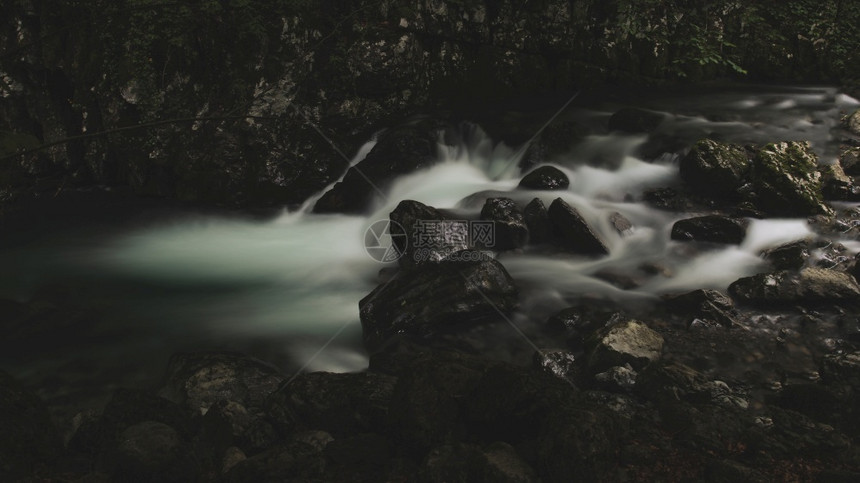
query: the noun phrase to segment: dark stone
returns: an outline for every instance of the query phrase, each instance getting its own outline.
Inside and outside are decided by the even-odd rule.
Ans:
[[[628,363],[623,366],[618,366],[612,367],[605,371],[594,375],[594,379],[598,387],[613,392],[631,392],[635,386],[637,374]]]
[[[846,385],[852,387],[856,392],[860,392],[860,351],[853,352],[826,354],[821,361],[820,373],[823,380],[832,385]]]
[[[708,139],[704,139],[697,142],[686,156],[681,159],[680,166],[680,173],[683,180],[695,190],[716,195],[729,196],[736,195],[738,190],[747,180],[747,176],[751,168],[751,164],[744,149],[737,146]]]
[[[673,311],[685,317],[691,322],[696,319],[702,319],[714,321],[728,327],[733,326],[736,313],[732,300],[720,292],[713,290],[704,290],[700,289],[680,295],[667,297],[666,302]]]
[[[158,481],[169,482],[196,481],[199,469],[190,455],[190,446],[184,442],[176,430],[164,423],[153,421],[145,421],[129,427],[120,434],[118,446],[109,463],[111,472],[117,481],[142,482]]]
[[[673,225],[671,235],[672,240],[689,241],[695,241],[730,244],[740,244],[746,236],[746,225],[745,221],[718,215],[708,215],[704,216],[680,220]]]
[[[182,353],[174,354],[169,361],[164,385],[158,395],[185,407],[198,414],[203,414],[215,403],[220,400],[234,401],[249,409],[264,407],[267,397],[276,390],[285,377],[276,367],[262,361],[239,353],[223,352],[203,352],[201,353]]]
[[[548,214],[554,235],[558,238],[560,244],[566,249],[574,253],[589,255],[609,255],[609,250],[596,232],[595,233],[582,217],[577,209],[571,206],[560,198],[556,198],[551,204],[548,210]]]
[[[542,349],[535,352],[532,359],[533,366],[546,373],[570,382],[576,382],[579,377],[579,366],[573,352],[563,349]]]
[[[523,218],[529,232],[529,243],[537,245],[551,241],[551,234],[550,223],[547,209],[543,203],[539,198],[535,198],[526,205],[523,211]]]
[[[481,219],[493,221],[494,232],[493,236],[494,242],[492,247],[486,246],[498,251],[509,250],[523,247],[528,239],[529,233],[522,213],[511,198],[489,198],[486,202],[481,212]]]
[[[0,481],[14,481],[33,475],[36,470],[51,468],[59,456],[62,448],[59,435],[44,404],[37,395],[30,391],[7,373],[0,371]]]
[[[696,205],[691,199],[688,193],[671,188],[658,188],[649,190],[643,192],[643,200],[653,206],[660,209],[679,212],[690,211],[694,209]]]
[[[540,481],[534,469],[519,456],[514,448],[508,444],[501,442],[496,442],[483,447],[460,443],[446,445],[435,448],[429,452],[419,472],[419,481],[431,483],[439,483],[455,481],[478,481],[512,483],[526,483]]]
[[[757,152],[753,174],[755,191],[761,208],[770,213],[795,216],[802,215],[829,214],[831,210],[823,205],[820,174],[817,170],[817,157],[807,142],[783,142],[769,144]]]
[[[211,406],[203,418],[202,425],[203,439],[209,442],[215,450],[215,454],[220,454],[231,446],[240,448],[246,454],[256,454],[272,446],[277,439],[277,434],[265,415],[258,411],[251,411],[235,401],[220,400]]]
[[[630,236],[633,232],[633,224],[625,216],[618,212],[613,212],[609,217],[610,224],[615,228],[619,235],[624,236]]]
[[[321,481],[326,468],[326,461],[321,448],[303,441],[293,439],[259,454],[243,460],[235,464],[224,477],[224,481],[231,483],[257,482],[272,483],[284,481]]]
[[[855,147],[851,148],[847,147],[843,147],[839,159],[839,163],[845,173],[850,176],[856,176],[860,175],[860,147]]]
[[[458,251],[468,248],[468,223],[464,220],[450,220],[448,216],[441,211],[413,200],[404,200],[390,213],[392,242],[402,256],[397,260],[402,267],[413,267],[425,264],[438,262]]]
[[[271,395],[267,413],[282,435],[301,429],[320,429],[336,434],[385,430],[389,405],[397,379],[393,376],[369,372],[340,374],[320,372],[299,375]]]
[[[628,319],[610,325],[600,330],[587,339],[585,345],[589,368],[592,373],[602,372],[614,366],[622,366],[627,363],[637,370],[660,358],[664,341],[662,336],[640,321]]]
[[[499,320],[516,306],[517,290],[510,276],[500,262],[493,259],[481,261],[446,261],[412,270],[402,272],[391,282],[381,285],[359,302],[360,315],[365,343],[371,351],[391,336],[401,333],[423,336],[476,323]],[[480,252],[463,251],[458,253],[457,257],[474,259],[484,257]]]
[[[430,122],[416,125],[401,127],[385,132],[364,160],[348,170],[344,178],[318,200],[313,210],[318,213],[363,213],[374,199],[381,199],[390,183],[395,177],[428,167],[438,160],[437,145],[438,132],[442,127],[439,123]]]
[[[690,367],[676,361],[668,360],[661,360],[648,366],[638,374],[636,386],[638,392],[659,405],[680,401],[686,403],[698,405],[705,404],[720,406],[730,409],[742,409],[746,407],[746,401],[736,396],[730,387],[724,382],[712,379]]]
[[[639,108],[629,107],[621,109],[613,114],[610,118],[608,124],[609,131],[619,131],[633,134],[654,132],[665,117],[663,114],[656,112]]]
[[[828,200],[847,201],[857,201],[860,197],[860,187],[855,184],[853,179],[846,174],[841,165],[837,163],[820,167],[819,170],[821,174],[822,192],[823,196]]]
[[[570,183],[567,175],[556,167],[547,165],[539,167],[523,177],[519,184],[520,188],[539,190],[564,190],[568,188]]]
[[[809,243],[806,239],[779,246],[775,248],[767,250],[763,253],[763,257],[777,270],[798,270],[802,268],[810,256]]]
[[[852,276],[844,272],[819,268],[807,268],[798,273],[786,271],[759,274],[737,280],[729,286],[729,293],[737,301],[760,306],[792,304],[810,305],[831,304],[856,304],[860,299],[860,287]]]

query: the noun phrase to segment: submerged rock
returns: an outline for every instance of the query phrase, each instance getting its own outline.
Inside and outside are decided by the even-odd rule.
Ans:
[[[523,217],[529,233],[529,244],[539,244],[551,241],[551,234],[550,223],[547,209],[543,202],[539,198],[535,198],[526,205],[523,211]]]
[[[760,150],[755,157],[754,184],[761,208],[771,213],[787,215],[809,215],[830,213],[830,209],[823,205],[823,198],[820,174],[817,170],[817,158],[808,142],[782,142],[769,144]]]
[[[619,131],[633,134],[654,132],[666,116],[657,112],[639,108],[631,107],[621,109],[613,114],[608,121],[608,129],[611,131]]]
[[[545,165],[537,168],[523,177],[519,184],[520,188],[539,190],[564,190],[568,188],[570,182],[566,174],[556,167]]]
[[[403,200],[390,214],[390,232],[393,244],[401,255],[397,262],[403,267],[411,267],[438,262],[458,251],[468,248],[469,240],[469,226],[466,220],[452,220],[443,212],[435,208],[413,200]]]
[[[717,195],[735,195],[740,187],[745,183],[752,164],[749,160],[744,149],[738,146],[708,139],[704,139],[697,142],[688,154],[681,159],[680,166],[680,174],[683,180],[696,190]]]
[[[523,214],[511,198],[489,198],[486,202],[481,212],[481,219],[492,221],[494,230],[492,247],[487,247],[498,251],[509,250],[523,247],[528,239],[529,233]]]
[[[718,215],[709,215],[677,221],[672,227],[671,236],[672,240],[691,241],[697,241],[730,244],[740,244],[745,238],[747,225],[745,221]]]
[[[502,264],[492,258],[481,261],[446,261],[403,272],[395,279],[378,287],[359,302],[360,315],[365,343],[372,350],[391,336],[401,333],[422,336],[475,323],[496,320],[514,309],[517,299],[517,291],[512,279]],[[456,254],[459,258],[481,260],[487,256],[479,252],[463,251]]]
[[[855,304],[860,301],[860,287],[854,277],[844,272],[820,268],[806,268],[799,272],[783,271],[759,274],[739,279],[729,286],[729,293],[738,301],[755,305],[800,304],[808,304],[813,305],[831,303]]]
[[[633,226],[632,222],[619,212],[612,212],[609,217],[609,221],[613,228],[617,231],[619,235],[624,236],[630,236],[633,232]]]
[[[800,270],[810,257],[809,242],[806,240],[801,240],[782,245],[765,251],[762,255],[769,262],[778,270]]]
[[[553,232],[561,245],[568,250],[575,253],[587,255],[609,255],[609,250],[598,234],[593,230],[583,218],[577,209],[568,204],[562,198],[558,198],[553,201],[548,210],[548,214]]]
[[[662,336],[640,321],[628,319],[606,327],[590,337],[586,342],[586,350],[589,367],[593,373],[602,372],[614,366],[622,366],[629,363],[633,369],[639,369],[660,358],[664,341]]]

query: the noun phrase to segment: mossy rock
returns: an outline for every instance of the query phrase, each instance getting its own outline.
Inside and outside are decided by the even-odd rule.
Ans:
[[[828,214],[832,211],[823,204],[821,176],[817,169],[817,155],[812,151],[809,142],[789,142],[771,143],[759,150],[755,158],[754,181],[761,208],[770,213],[784,215],[799,215]]]
[[[751,166],[745,151],[741,147],[708,139],[704,139],[697,142],[686,156],[680,162],[680,173],[683,180],[693,188],[710,194],[730,195],[743,185]]]

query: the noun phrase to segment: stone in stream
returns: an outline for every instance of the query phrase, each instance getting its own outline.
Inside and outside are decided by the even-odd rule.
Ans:
[[[762,255],[776,270],[800,270],[810,257],[810,248],[808,240],[801,240],[792,242],[764,251]]]
[[[528,239],[529,233],[523,214],[511,198],[488,198],[481,212],[481,220],[493,221],[493,247],[487,247],[498,251],[509,250],[523,247]]]
[[[512,279],[502,264],[493,259],[486,259],[482,252],[462,251],[456,254],[461,261],[446,260],[439,263],[425,265],[418,269],[401,272],[395,279],[378,287],[359,302],[360,315],[365,343],[370,350],[374,350],[390,337],[402,333],[418,336],[423,336],[472,324],[500,319],[515,308],[518,293]]]
[[[839,163],[832,164],[819,167],[821,173],[822,187],[822,193],[826,199],[842,201],[857,201],[860,197],[860,187],[855,184],[853,179],[847,175]]]
[[[740,244],[746,236],[747,223],[743,220],[717,215],[708,215],[678,221],[672,226],[671,235],[672,240],[706,242],[730,244]]]
[[[633,234],[633,226],[632,222],[619,212],[613,212],[609,217],[609,221],[613,228],[617,231],[619,235],[624,236],[628,236]]]
[[[757,152],[753,173],[753,180],[755,191],[758,196],[759,207],[772,214],[797,216],[802,215],[828,214],[832,211],[823,204],[823,199],[820,173],[817,170],[817,157],[808,142],[793,142],[770,143]]]
[[[752,165],[744,149],[738,146],[709,139],[704,139],[697,142],[687,155],[682,158],[680,164],[680,174],[683,180],[693,188],[700,191],[716,195],[729,196],[736,195],[738,190],[746,181]]]
[[[568,188],[570,182],[566,174],[556,167],[546,165],[537,168],[524,176],[518,186],[521,188],[539,190],[564,190]]]
[[[764,273],[742,278],[729,285],[729,292],[734,299],[740,302],[762,306],[791,304],[810,305],[833,304],[846,304],[853,305],[860,302],[860,286],[852,276],[845,272],[820,268],[806,268],[799,272],[783,271]]]
[[[665,115],[657,112],[639,108],[631,107],[626,107],[617,111],[609,118],[608,125],[609,131],[618,131],[631,134],[648,133],[653,132],[661,124],[665,117]]]
[[[539,198],[535,198],[525,206],[523,213],[523,217],[529,232],[529,237],[528,239],[530,244],[541,244],[551,241],[551,236],[550,223],[547,208]]]
[[[438,131],[443,127],[439,122],[428,121],[423,123],[393,129],[381,135],[379,140],[363,160],[348,170],[342,181],[338,182],[317,201],[312,210],[317,213],[363,213],[373,200],[383,195],[377,190],[384,190],[394,178],[430,166],[438,160]]]
[[[561,246],[571,252],[586,255],[609,255],[609,250],[598,234],[593,230],[583,218],[577,209],[570,205],[561,198],[557,198],[551,204],[548,210],[548,214],[553,233]]]
[[[734,319],[737,314],[731,299],[719,291],[699,289],[681,295],[671,296],[665,298],[667,304],[672,311],[685,317],[690,324],[697,319],[710,320],[731,328],[734,324]]]
[[[605,371],[614,366],[622,366],[629,363],[632,368],[637,370],[660,358],[664,341],[662,336],[640,321],[632,319],[626,319],[608,326],[598,331],[586,340],[585,345],[589,368],[593,374]]]
[[[843,170],[847,175],[854,176],[860,175],[860,147],[843,147],[839,157],[839,164],[842,166]]]
[[[860,137],[860,109],[849,115],[844,118],[844,124],[847,129],[853,134]]]
[[[458,251],[468,248],[469,238],[469,224],[463,220],[451,220],[448,215],[435,208],[413,200],[403,200],[390,214],[390,232],[393,244],[401,255],[398,261],[401,267],[410,268],[438,262]]]

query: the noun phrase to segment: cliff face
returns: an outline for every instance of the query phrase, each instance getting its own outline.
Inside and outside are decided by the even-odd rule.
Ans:
[[[347,157],[374,132],[416,113],[476,108],[497,99],[606,84],[633,85],[699,81],[736,75],[757,80],[824,81],[853,85],[860,76],[856,58],[860,7],[837,1],[790,1],[776,9],[767,2],[712,1],[710,7],[667,5],[657,0],[485,2],[481,0],[361,1],[250,0],[178,2],[128,0],[124,2],[19,0],[3,4],[0,14],[0,198],[11,198],[16,192],[53,191],[64,185],[124,185],[141,194],[226,204],[271,205],[298,203],[345,171]]]

